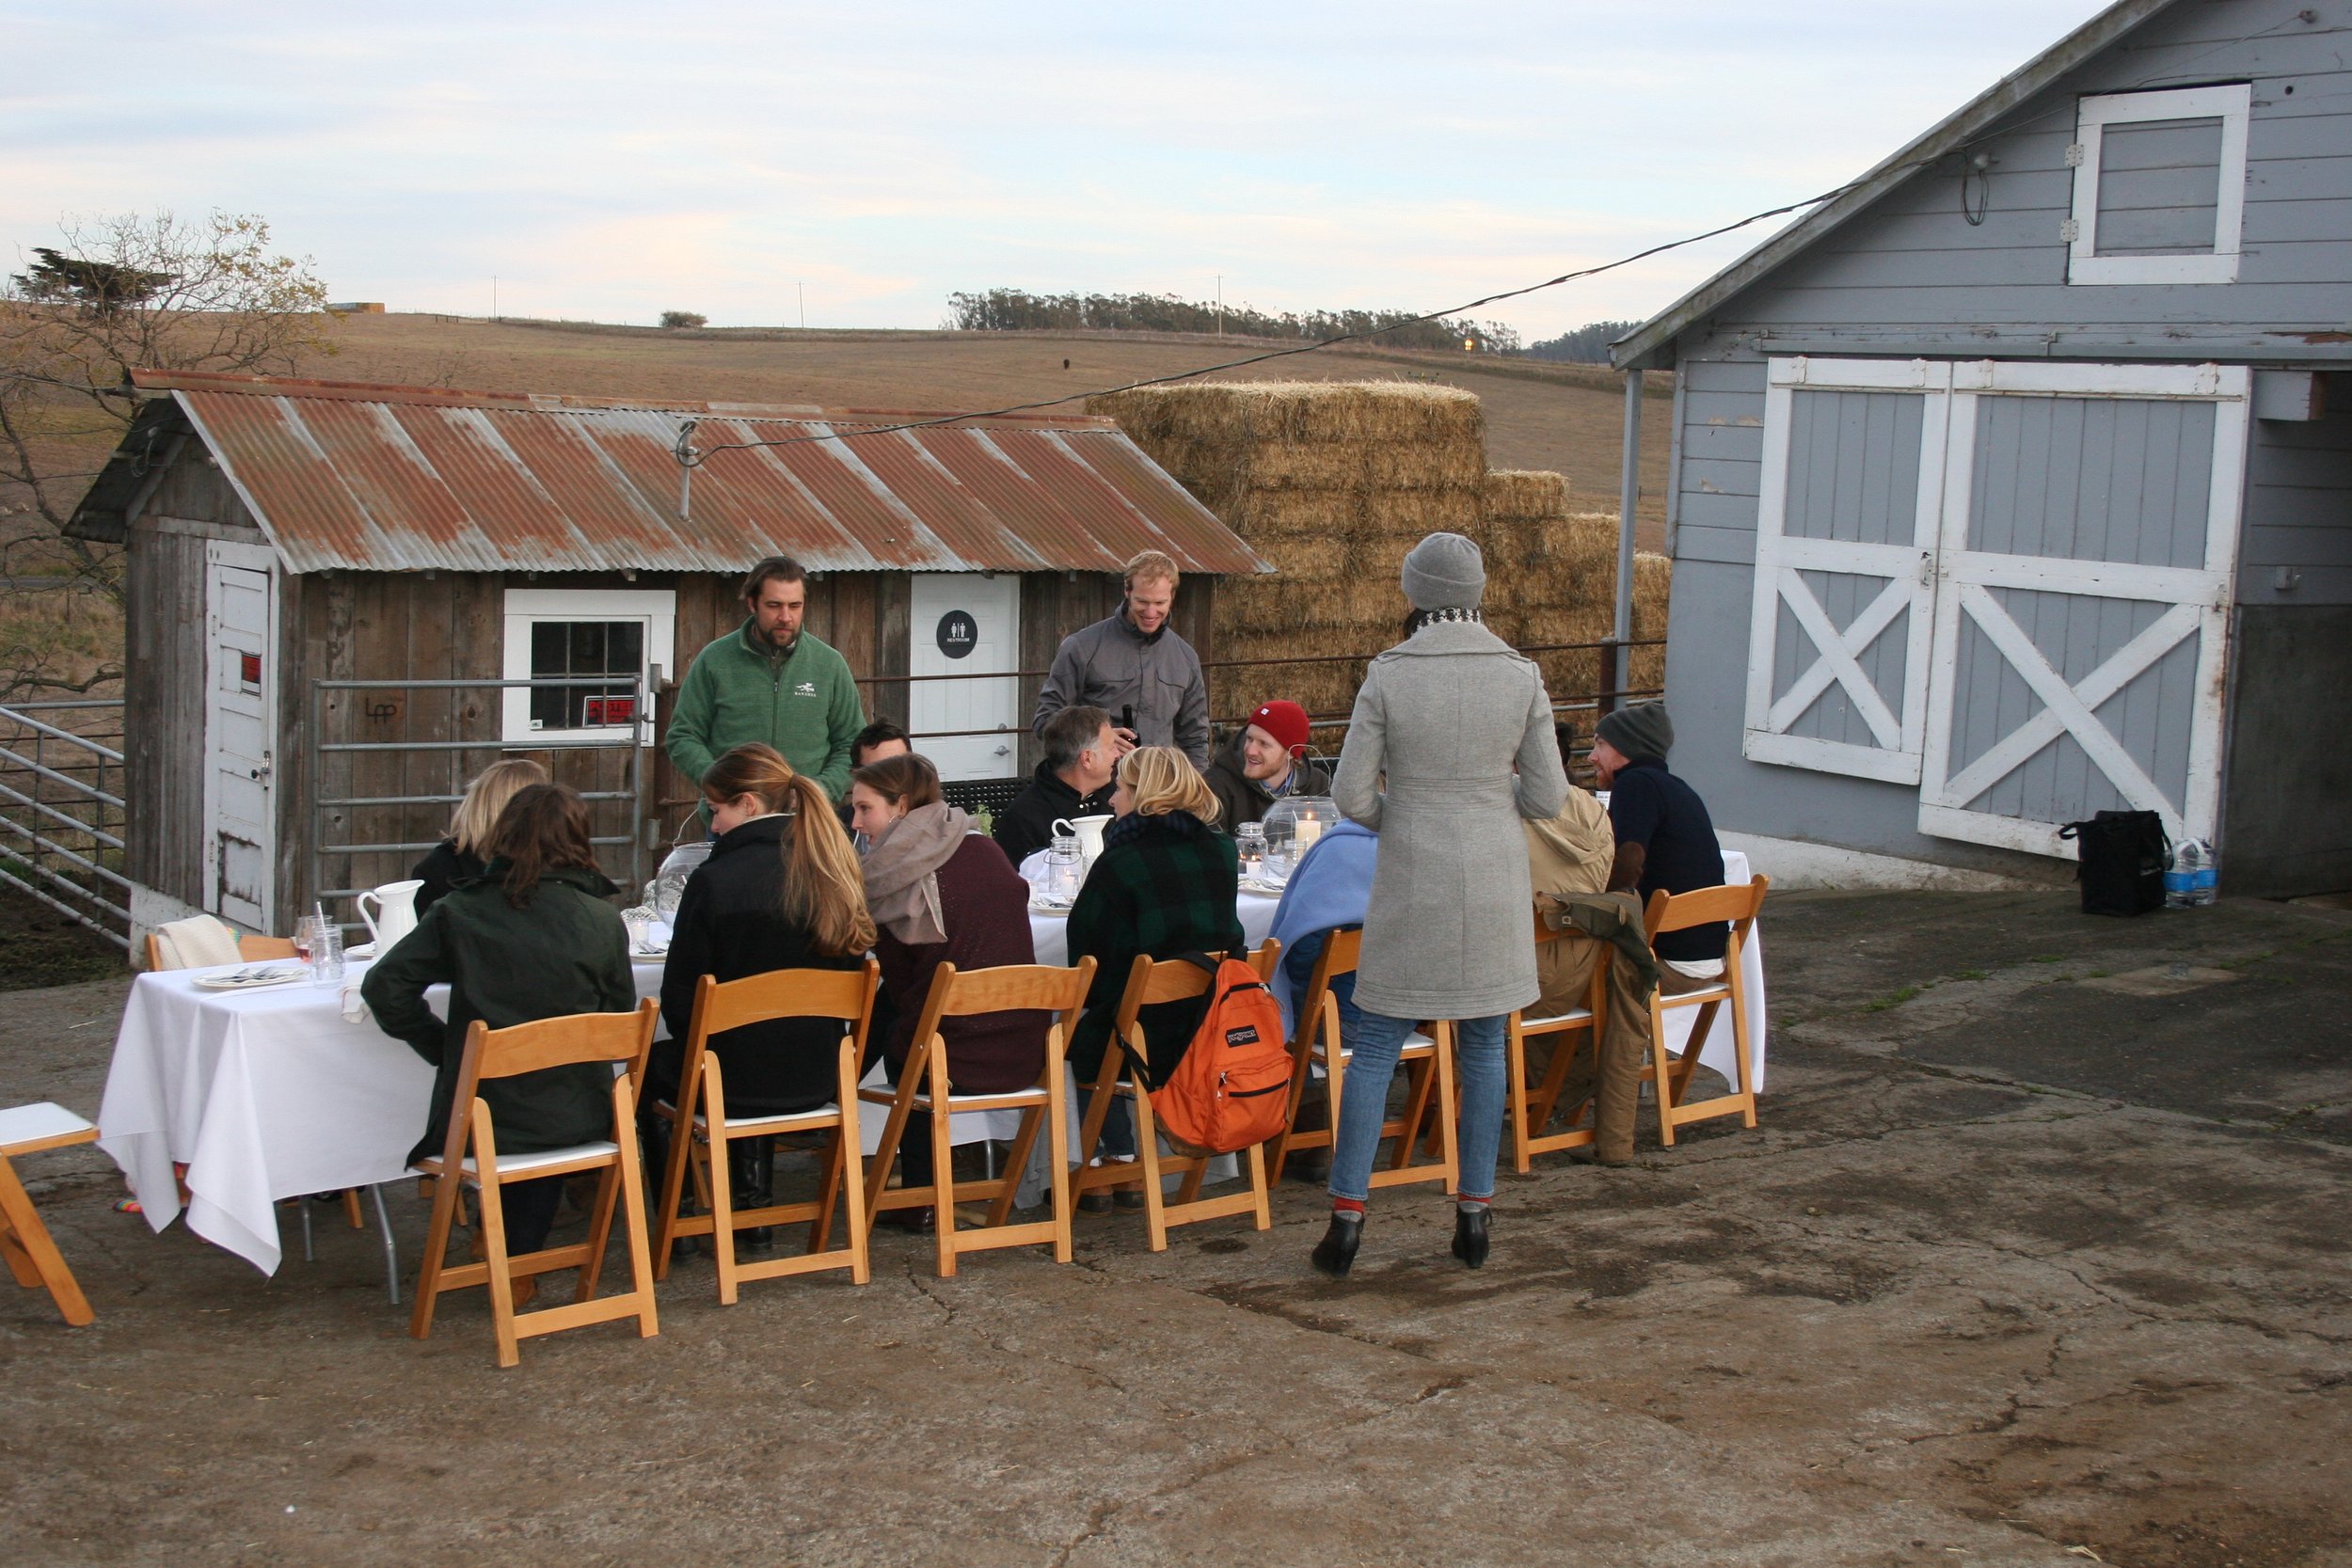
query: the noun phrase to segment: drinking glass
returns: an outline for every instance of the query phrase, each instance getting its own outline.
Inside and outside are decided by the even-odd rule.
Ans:
[[[340,926],[331,920],[317,921],[315,917],[305,917],[314,923],[308,958],[313,983],[324,985],[340,985],[345,974],[345,961]]]

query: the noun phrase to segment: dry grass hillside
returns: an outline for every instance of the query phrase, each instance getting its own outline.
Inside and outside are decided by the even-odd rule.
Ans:
[[[691,331],[388,314],[342,318],[335,335],[340,352],[303,367],[320,378],[601,395],[793,402],[872,408],[978,408],[1088,391],[1242,356],[1253,345],[1237,340],[1135,334]],[[1323,351],[1231,372],[1221,379],[1371,380],[1406,378],[1468,388],[1484,403],[1487,461],[1495,468],[1551,469],[1567,476],[1575,511],[1615,510],[1623,401],[1610,375],[1597,368],[1467,359],[1429,353]],[[1643,547],[1661,548],[1668,428],[1663,400],[1645,410]]]

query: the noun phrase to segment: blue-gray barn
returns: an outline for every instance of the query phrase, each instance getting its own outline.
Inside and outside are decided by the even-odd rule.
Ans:
[[[1677,370],[1669,545],[1676,565],[1666,685],[1680,737],[1673,761],[1761,867],[1806,879],[1963,885],[2066,874],[2058,827],[2104,808],[2155,808],[2171,834],[2217,841],[2226,893],[2281,895],[2352,888],[2352,4],[2344,0],[2127,0],[2111,8],[1615,346],[1619,368]]]

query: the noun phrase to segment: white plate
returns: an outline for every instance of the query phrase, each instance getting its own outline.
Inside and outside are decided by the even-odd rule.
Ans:
[[[1237,891],[1270,897],[1280,897],[1285,890],[1285,884],[1244,878],[1237,882]]]
[[[1067,918],[1072,911],[1072,906],[1046,903],[1032,899],[1029,905],[1029,911],[1034,914],[1061,918]]]
[[[264,966],[249,966],[240,969],[199,975],[193,982],[198,988],[209,990],[245,990],[287,984],[309,979],[311,975],[307,966],[275,964]]]
[[[343,956],[348,959],[372,959],[375,955],[376,949],[375,944],[372,942],[347,947],[343,951]]]
[[[632,944],[630,951],[632,958],[664,958],[669,950],[667,943],[659,946],[640,944]]]

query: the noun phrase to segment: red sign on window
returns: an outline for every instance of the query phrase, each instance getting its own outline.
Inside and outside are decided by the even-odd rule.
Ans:
[[[635,697],[591,697],[584,700],[583,723],[590,726],[626,724],[634,721]]]
[[[241,666],[241,684],[258,689],[262,679],[262,656],[257,653],[246,653],[240,655]]]

